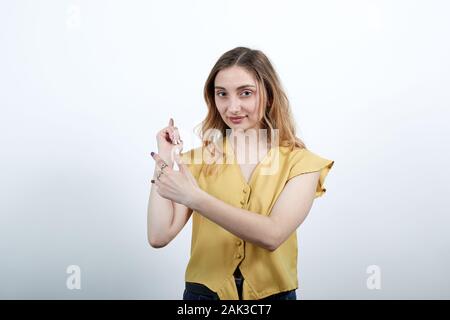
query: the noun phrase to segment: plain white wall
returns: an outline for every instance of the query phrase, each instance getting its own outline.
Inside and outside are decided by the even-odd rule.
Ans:
[[[188,149],[199,144],[191,131],[207,114],[202,91],[208,73],[221,54],[239,45],[265,51],[277,70],[291,102],[300,135],[311,150],[336,162],[326,181],[327,194],[317,199],[306,221],[299,229],[299,299],[383,299],[450,298],[450,260],[448,167],[450,84],[449,3],[445,1],[175,1],[62,0],[46,1],[0,1],[0,139],[1,143],[0,216],[0,299],[182,299],[185,268],[189,258],[191,223],[165,249],[151,249],[146,240],[146,209],[154,163],[149,154],[156,149],[155,135],[173,116]],[[81,290],[68,290],[66,284],[68,265],[81,267]],[[375,265],[381,269],[381,290],[371,290],[366,286],[368,266]]]

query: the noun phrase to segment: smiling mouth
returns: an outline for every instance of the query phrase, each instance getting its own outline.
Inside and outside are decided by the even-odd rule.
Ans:
[[[246,116],[242,116],[240,117],[228,117],[232,120],[237,120],[241,119],[246,118]]]

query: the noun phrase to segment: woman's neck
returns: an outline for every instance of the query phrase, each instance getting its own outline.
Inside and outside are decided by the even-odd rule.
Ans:
[[[233,149],[235,156],[239,163],[246,164],[255,164],[259,162],[269,152],[270,148],[268,145],[267,133],[263,130],[248,129],[247,131],[241,130],[238,131],[234,130],[228,135],[228,139]]]

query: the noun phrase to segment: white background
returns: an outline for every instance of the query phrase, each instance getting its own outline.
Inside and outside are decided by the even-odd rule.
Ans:
[[[272,60],[289,97],[301,137],[312,151],[336,162],[326,181],[327,194],[316,200],[308,218],[299,229],[299,299],[450,299],[449,174],[449,164],[450,48],[450,4],[446,1],[140,1],[96,0],[0,1],[0,166],[0,299],[181,299],[184,286],[184,273],[189,258],[191,222],[169,246],[155,250],[147,244],[146,227],[147,204],[154,164],[149,152],[157,151],[155,135],[173,117],[182,134],[186,149],[200,145],[192,130],[207,114],[202,92],[207,75],[221,54],[239,45],[262,50]],[[78,265],[81,269],[81,290],[67,290],[67,266]],[[381,271],[381,290],[369,290],[366,284],[368,267],[377,264]]]

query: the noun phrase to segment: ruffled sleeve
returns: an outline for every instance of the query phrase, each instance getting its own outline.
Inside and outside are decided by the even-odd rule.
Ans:
[[[290,162],[291,168],[289,173],[288,180],[300,174],[313,172],[320,171],[320,175],[317,187],[316,192],[315,198],[322,196],[326,192],[326,188],[324,186],[325,179],[332,167],[335,161],[323,158],[307,149],[301,149],[295,153]]]

